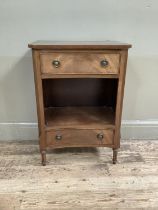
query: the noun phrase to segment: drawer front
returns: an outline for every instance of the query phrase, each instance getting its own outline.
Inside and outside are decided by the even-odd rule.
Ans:
[[[42,53],[40,54],[41,66],[41,70],[42,74],[58,74],[56,75],[65,74],[114,74],[118,74],[119,70],[120,54],[97,53],[96,53]]]
[[[112,145],[113,143],[114,132],[112,129],[104,130],[83,130],[63,129],[60,130],[56,130],[47,132],[46,136],[47,146],[51,146],[55,148],[65,147],[69,147],[88,146],[96,146]]]

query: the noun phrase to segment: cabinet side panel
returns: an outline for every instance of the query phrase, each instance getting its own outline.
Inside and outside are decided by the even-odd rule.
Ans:
[[[117,96],[116,109],[115,124],[116,128],[115,129],[114,142],[115,148],[119,148],[120,146],[120,131],[121,125],[122,109],[123,102],[124,90],[125,81],[126,71],[127,60],[128,54],[128,50],[123,50],[119,53],[121,54],[120,67],[120,72],[118,85]]]
[[[44,128],[45,122],[44,111],[43,98],[43,94],[42,81],[40,71],[40,65],[39,52],[35,50],[32,50],[33,63],[34,71],[34,79],[35,83],[36,99],[37,108],[38,122],[39,135],[40,145],[40,151],[45,150],[45,132]]]

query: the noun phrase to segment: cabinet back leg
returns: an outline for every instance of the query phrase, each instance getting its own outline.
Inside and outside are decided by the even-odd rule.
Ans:
[[[42,163],[43,166],[47,165],[46,164],[46,151],[44,149],[42,152],[41,150]]]
[[[113,164],[116,164],[117,160],[118,149],[114,148],[113,149]]]

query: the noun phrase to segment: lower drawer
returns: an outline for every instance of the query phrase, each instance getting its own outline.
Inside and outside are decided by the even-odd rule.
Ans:
[[[112,129],[104,130],[81,130],[75,129],[77,130],[71,129],[60,129],[62,130],[58,130],[48,131],[46,135],[46,142],[47,146],[51,146],[55,148],[66,147],[83,147],[98,146],[111,145],[113,144],[114,132]]]

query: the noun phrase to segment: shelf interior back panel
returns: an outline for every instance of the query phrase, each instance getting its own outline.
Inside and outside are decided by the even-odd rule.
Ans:
[[[44,92],[43,91],[44,101],[44,107],[46,108],[55,107],[59,107],[86,106],[101,106],[112,107],[113,110],[115,110],[116,104],[117,89],[118,79],[96,78],[62,78],[60,79],[46,79],[42,80],[43,84],[43,88]]]

